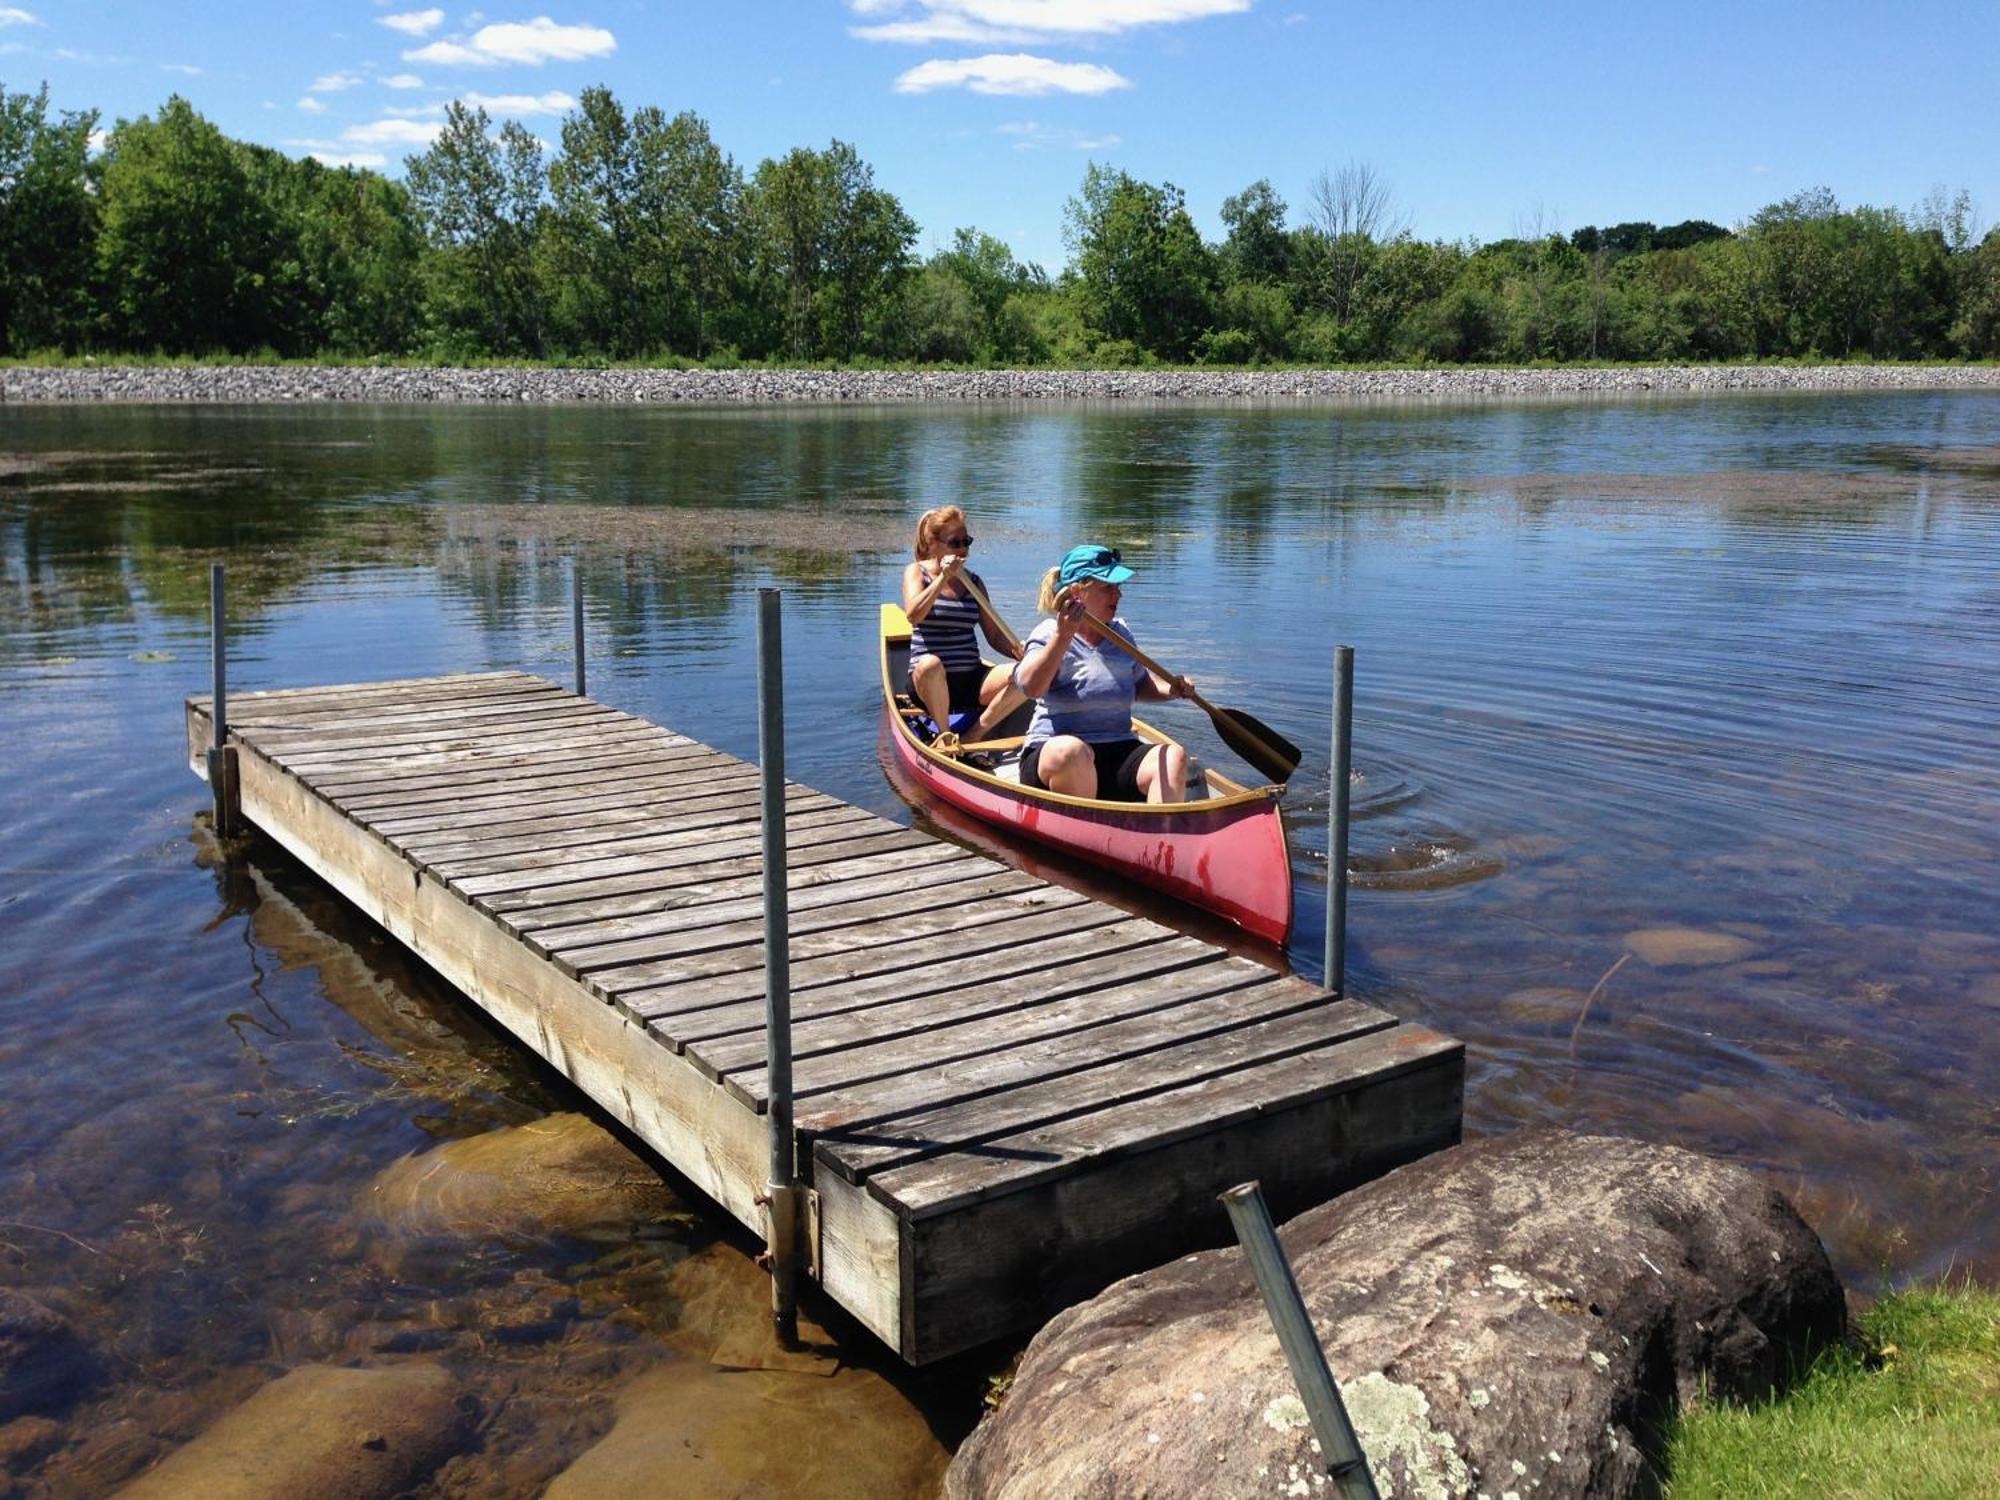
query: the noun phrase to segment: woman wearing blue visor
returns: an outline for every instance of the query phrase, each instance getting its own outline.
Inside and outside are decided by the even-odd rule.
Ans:
[[[1114,548],[1088,544],[1075,547],[1042,579],[1040,605],[1046,616],[1031,633],[1014,672],[1014,684],[1037,703],[1018,766],[1022,784],[1081,798],[1169,803],[1186,800],[1187,754],[1178,744],[1156,745],[1140,741],[1133,732],[1131,714],[1134,700],[1160,701],[1191,696],[1196,691],[1190,678],[1157,676],[1121,649],[1094,622],[1103,621],[1115,635],[1132,640],[1131,632],[1117,614],[1122,584],[1134,576]]]

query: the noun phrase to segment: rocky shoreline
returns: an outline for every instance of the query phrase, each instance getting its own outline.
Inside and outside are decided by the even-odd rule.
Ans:
[[[1020,370],[838,371],[795,369],[693,370],[314,366],[102,366],[0,369],[0,403],[442,403],[782,405],[799,404],[1146,402],[1430,401],[1714,393],[1963,389],[2000,390],[2000,365],[1756,365],[1366,370]]]

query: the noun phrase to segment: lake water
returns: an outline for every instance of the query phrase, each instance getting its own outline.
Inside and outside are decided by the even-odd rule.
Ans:
[[[1766,396],[1451,406],[931,408],[713,412],[580,408],[8,408],[0,423],[0,1281],[64,1312],[97,1353],[48,1429],[0,1428],[22,1495],[92,1494],[140,1469],[288,1364],[417,1353],[449,1364],[481,1412],[479,1445],[439,1471],[435,1493],[531,1492],[603,1432],[620,1386],[712,1322],[761,1313],[746,1240],[699,1203],[638,1235],[548,1235],[391,1257],[357,1205],[375,1174],[405,1154],[581,1105],[574,1095],[268,844],[223,866],[196,824],[207,794],[184,766],[180,700],[207,687],[207,563],[230,565],[232,691],[507,667],[568,674],[567,570],[574,558],[589,596],[592,693],[746,757],[755,756],[753,601],[760,584],[784,588],[791,773],[828,793],[908,821],[881,759],[874,625],[923,507],[963,503],[997,604],[1025,632],[1039,572],[1080,539],[1117,544],[1137,570],[1124,610],[1149,652],[1308,747],[1288,797],[1301,914],[1289,961],[1319,974],[1332,646],[1357,647],[1351,990],[1469,1043],[1468,1133],[1546,1122],[1681,1144],[1753,1165],[1795,1198],[1855,1286],[1963,1269],[2000,1277],[2000,394]],[[849,1352],[879,1387],[842,1420],[877,1423],[925,1474],[968,1425],[1000,1350],[938,1375],[906,1376],[848,1333]],[[1204,718],[1174,707],[1156,715],[1228,768]],[[711,1268],[699,1298],[674,1281],[691,1263]]]

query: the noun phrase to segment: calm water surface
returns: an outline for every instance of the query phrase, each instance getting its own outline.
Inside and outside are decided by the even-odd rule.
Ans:
[[[1288,959],[1316,976],[1322,935],[1330,647],[1358,647],[1352,981],[1358,995],[1467,1039],[1470,1133],[1541,1121],[1683,1144],[1752,1164],[1796,1197],[1852,1283],[2000,1266],[2000,919],[2000,396],[1895,394],[1463,407],[682,412],[585,409],[4,409],[0,419],[0,1280],[63,1311],[96,1351],[49,1430],[0,1446],[21,1495],[93,1493],[141,1469],[288,1364],[416,1355],[448,1363],[479,1406],[480,1443],[438,1473],[437,1493],[532,1492],[603,1431],[622,1383],[758,1303],[740,1237],[701,1206],[639,1232],[465,1245],[446,1255],[389,1254],[357,1200],[401,1156],[581,1103],[270,845],[222,865],[196,825],[206,794],[184,766],[180,699],[207,684],[206,564],[230,564],[236,690],[467,670],[567,671],[566,565],[577,557],[591,598],[592,691],[614,705],[754,756],[752,604],[759,584],[785,587],[792,774],[854,803],[926,826],[884,779],[872,630],[918,510],[950,500],[968,506],[995,601],[1024,630],[1038,572],[1077,539],[1116,543],[1139,570],[1124,607],[1149,651],[1310,747],[1289,799],[1302,916]],[[846,1415],[942,1453],[975,1415],[982,1365],[911,1379],[845,1335],[854,1360],[894,1380]],[[1173,721],[1220,764],[1228,761],[1198,714]]]

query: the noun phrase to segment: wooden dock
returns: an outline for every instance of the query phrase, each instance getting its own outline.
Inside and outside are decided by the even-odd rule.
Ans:
[[[935,1360],[1025,1325],[1123,1275],[1229,1236],[1215,1193],[1254,1176],[1283,1215],[1459,1139],[1464,1062],[1461,1043],[795,784],[787,802],[796,1133],[808,1198],[809,1271],[833,1299],[913,1364]],[[242,815],[387,929],[746,1225],[760,1230],[768,1159],[764,1098],[763,946],[757,773],[751,765],[530,675],[502,672],[231,696],[228,712]],[[211,703],[187,702],[190,764],[205,775]]]

